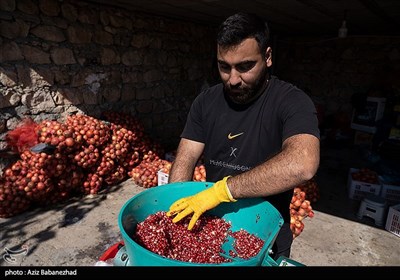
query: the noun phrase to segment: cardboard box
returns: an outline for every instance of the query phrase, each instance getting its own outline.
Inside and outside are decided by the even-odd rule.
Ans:
[[[380,196],[384,198],[387,201],[388,205],[394,205],[400,203],[400,186],[387,184],[382,184],[382,187]]]
[[[372,141],[374,136],[374,134],[369,133],[361,131],[355,131],[354,138],[354,145],[361,145],[370,146],[372,145]]]
[[[368,183],[360,181],[353,180],[352,176],[351,174],[356,172],[360,169],[350,168],[348,176],[348,197],[351,199],[357,200],[361,200],[366,196],[369,194],[374,194],[379,196],[382,188],[381,184],[376,184]]]
[[[400,204],[398,204],[394,206],[390,206],[386,222],[385,229],[390,232],[400,237]]]
[[[393,140],[400,140],[400,128],[392,127],[390,131],[388,139]]]
[[[163,171],[160,170],[157,172],[158,186],[168,184],[168,182],[169,174],[163,172]]]

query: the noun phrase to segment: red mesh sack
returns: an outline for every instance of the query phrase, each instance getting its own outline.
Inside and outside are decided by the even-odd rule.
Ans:
[[[25,150],[30,148],[38,144],[38,124],[34,122],[31,118],[27,118],[22,120],[20,124],[13,130],[9,131],[6,136],[6,140],[8,147],[12,149],[15,152],[21,153]]]

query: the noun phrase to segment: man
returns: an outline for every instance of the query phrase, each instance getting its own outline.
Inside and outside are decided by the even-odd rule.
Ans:
[[[172,204],[167,214],[174,217],[173,222],[177,222],[187,216],[192,215],[188,228],[191,229],[202,214],[223,202],[234,202],[242,198],[263,197],[273,205],[282,215],[284,223],[272,247],[274,260],[281,256],[289,257],[293,237],[290,228],[290,216],[289,207],[294,187],[312,178],[318,169],[320,148],[318,122],[315,107],[310,98],[300,89],[269,74],[268,68],[272,66],[272,50],[269,46],[269,32],[267,24],[255,15],[239,13],[226,19],[219,28],[217,38],[217,55],[218,69],[222,82],[200,93],[192,104],[169,176],[169,182],[187,181],[192,179],[194,168],[199,158],[203,154],[208,182],[216,182],[213,186],[195,195],[181,199]]]

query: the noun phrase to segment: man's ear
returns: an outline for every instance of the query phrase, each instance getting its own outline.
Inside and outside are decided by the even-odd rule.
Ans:
[[[272,51],[271,47],[268,47],[266,51],[265,57],[266,61],[267,67],[270,67],[272,64]]]

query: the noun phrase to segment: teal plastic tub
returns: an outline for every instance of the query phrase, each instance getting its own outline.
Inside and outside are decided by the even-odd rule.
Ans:
[[[237,231],[243,229],[250,233],[255,235],[264,240],[264,246],[256,256],[247,260],[234,258],[232,262],[219,264],[209,264],[185,262],[167,258],[152,252],[146,249],[137,243],[131,238],[135,231],[136,225],[144,220],[150,215],[160,211],[167,211],[172,203],[181,198],[192,195],[209,187],[214,183],[208,182],[181,182],[168,184],[147,189],[136,195],[127,201],[122,208],[119,214],[118,223],[124,243],[124,247],[120,254],[124,256],[124,265],[131,266],[274,266],[278,264],[268,255],[272,246],[283,223],[283,219],[277,209],[268,202],[260,198],[241,199],[234,203],[222,203],[217,207],[207,212],[207,214],[215,215],[224,219],[232,224],[232,231]],[[223,249],[227,252],[233,248],[233,240],[229,240],[223,245]]]

